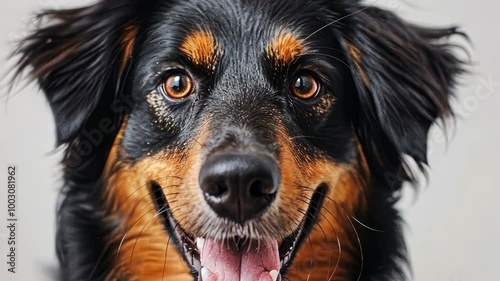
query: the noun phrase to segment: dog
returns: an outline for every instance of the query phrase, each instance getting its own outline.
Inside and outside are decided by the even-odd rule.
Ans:
[[[431,124],[453,115],[449,101],[458,77],[465,70],[448,37],[462,34],[457,27],[434,29],[410,24],[389,11],[355,1],[293,0],[260,1],[254,0],[102,0],[88,7],[47,11],[40,14],[40,25],[19,44],[16,75],[29,75],[43,91],[54,114],[58,146],[64,146],[62,199],[58,208],[56,244],[62,280],[201,280],[205,281],[348,280],[407,280],[410,270],[398,212],[395,208],[403,182],[417,182],[419,170],[425,171],[427,160],[427,136]]]

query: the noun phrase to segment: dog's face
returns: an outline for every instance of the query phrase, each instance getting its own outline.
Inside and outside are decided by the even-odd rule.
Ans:
[[[338,203],[349,203],[359,207],[361,189],[353,185],[338,185],[339,178],[359,164],[359,153],[354,131],[349,120],[344,77],[348,69],[343,63],[340,45],[331,32],[321,29],[327,22],[318,19],[322,13],[301,7],[294,3],[249,5],[239,4],[230,9],[220,1],[207,1],[198,7],[186,3],[157,11],[152,17],[158,19],[148,29],[148,36],[141,36],[136,40],[134,54],[138,59],[131,64],[126,90],[134,99],[134,106],[124,124],[122,137],[116,144],[119,148],[118,159],[139,172],[133,176],[143,178],[145,184],[154,190],[152,197],[161,216],[184,259],[197,271],[212,272],[231,281],[243,273],[251,280],[258,280],[261,274],[283,270],[289,265],[305,235],[318,221],[318,207],[326,196]],[[120,185],[112,194],[120,193],[128,197],[138,186],[131,185],[126,188]],[[135,205],[143,194],[139,192],[127,201]],[[216,265],[222,261],[227,265]]]
[[[459,64],[444,45],[433,44],[433,40],[455,31],[422,29],[406,24],[392,14],[355,3],[312,1],[152,1],[138,5],[135,1],[105,1],[85,9],[57,12],[52,17],[62,21],[39,31],[22,46],[21,70],[30,63],[54,110],[60,143],[70,143],[66,160],[68,179],[87,177],[99,182],[100,197],[96,212],[103,213],[103,222],[115,226],[106,236],[106,246],[112,249],[107,261],[113,269],[106,273],[109,279],[156,280],[164,275],[169,280],[189,280],[197,276],[202,280],[276,280],[280,275],[296,281],[311,275],[313,280],[357,279],[363,268],[363,243],[352,219],[364,218],[375,226],[385,226],[379,218],[372,220],[371,209],[390,197],[391,191],[412,175],[405,169],[402,154],[408,154],[420,164],[425,161],[427,130],[434,120],[449,111],[447,97]],[[101,134],[100,142],[86,155],[79,146],[108,119],[116,122],[111,134]]]

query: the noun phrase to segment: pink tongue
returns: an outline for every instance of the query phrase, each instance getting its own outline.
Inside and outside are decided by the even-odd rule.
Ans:
[[[228,243],[205,238],[204,243],[198,243],[202,267],[205,267],[205,277],[204,281],[272,281],[269,272],[273,270],[279,271],[280,267],[280,262],[277,240],[264,240],[247,242],[240,246],[240,250],[238,251],[228,248]]]

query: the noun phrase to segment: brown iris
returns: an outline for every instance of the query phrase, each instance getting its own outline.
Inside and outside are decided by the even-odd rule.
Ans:
[[[170,98],[175,99],[180,99],[184,98],[189,95],[192,91],[192,81],[190,77],[184,73],[180,72],[176,72],[167,76],[163,85],[163,89],[165,94]]]
[[[293,94],[297,97],[301,99],[309,99],[315,97],[318,92],[320,88],[317,81],[312,75],[308,74],[301,74],[294,77],[292,81],[291,90]]]

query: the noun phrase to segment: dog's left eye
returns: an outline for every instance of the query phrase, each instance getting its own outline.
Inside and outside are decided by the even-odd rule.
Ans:
[[[320,85],[316,78],[309,74],[300,74],[295,76],[292,80],[291,91],[295,96],[303,100],[310,99],[316,96],[320,90]]]
[[[179,71],[180,72],[175,72],[168,75],[165,80],[161,87],[163,94],[172,99],[181,99],[187,97],[192,91],[193,86],[192,85],[192,79],[188,75],[184,73]]]

